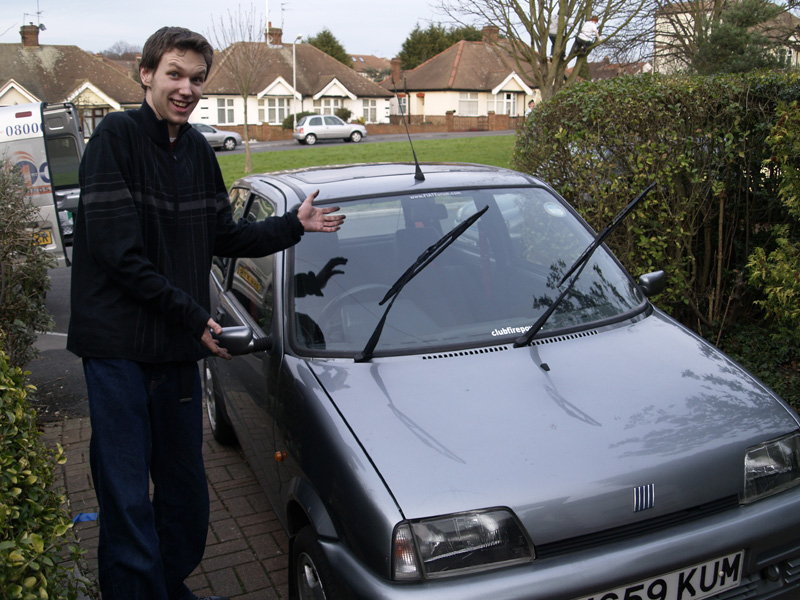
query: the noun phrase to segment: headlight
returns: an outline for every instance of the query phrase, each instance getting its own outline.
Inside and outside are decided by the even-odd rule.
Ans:
[[[467,570],[480,570],[497,566],[533,560],[533,552],[530,544],[513,514],[508,509],[491,509],[434,518],[400,524],[394,531],[394,561],[393,570],[395,580],[404,581],[417,580],[423,577],[439,577],[463,572]]]
[[[743,502],[748,503],[776,493],[800,483],[800,433],[796,433],[751,448],[747,451],[745,459],[745,484]]]

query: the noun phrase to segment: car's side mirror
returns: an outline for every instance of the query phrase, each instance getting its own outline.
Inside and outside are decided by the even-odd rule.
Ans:
[[[667,279],[665,271],[661,270],[645,274],[644,274],[639,277],[639,285],[645,295],[649,298],[661,293],[665,288]]]
[[[212,337],[218,341],[220,347],[225,349],[232,355],[241,355],[255,352],[270,351],[272,347],[272,341],[270,337],[262,337],[254,340],[253,332],[251,328],[247,326],[233,326],[231,327],[223,327],[222,331],[219,335],[212,333]]]

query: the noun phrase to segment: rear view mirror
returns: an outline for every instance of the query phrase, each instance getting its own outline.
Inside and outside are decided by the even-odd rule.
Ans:
[[[251,328],[247,326],[233,326],[231,327],[223,327],[222,332],[218,335],[212,332],[212,337],[218,341],[220,347],[224,348],[232,355],[242,355],[255,352],[268,351],[271,349],[271,340],[268,336],[255,339]]]
[[[644,274],[639,277],[639,286],[648,298],[652,297],[662,292],[666,285],[666,273],[662,270],[645,274]]]

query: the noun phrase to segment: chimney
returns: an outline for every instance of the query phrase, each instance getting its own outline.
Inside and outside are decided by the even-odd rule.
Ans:
[[[499,39],[499,27],[490,25],[487,25],[482,30],[482,41],[486,43],[497,43]]]
[[[39,47],[39,42],[38,38],[40,29],[36,24],[31,23],[28,25],[23,25],[20,30],[21,38],[23,47]]]
[[[402,64],[401,59],[396,57],[391,59],[391,76],[396,87],[402,85],[402,71],[401,66]]]
[[[272,27],[271,22],[270,22],[267,29],[266,34],[266,40],[269,45],[274,46],[282,46],[282,29]]]

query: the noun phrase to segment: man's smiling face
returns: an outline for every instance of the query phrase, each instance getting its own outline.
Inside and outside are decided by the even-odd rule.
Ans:
[[[163,54],[157,68],[153,71],[146,69],[140,69],[141,80],[146,87],[145,99],[158,117],[167,121],[170,137],[177,137],[180,126],[188,121],[189,117],[202,96],[203,85],[206,77],[207,65],[202,55],[192,50],[173,49]]]

